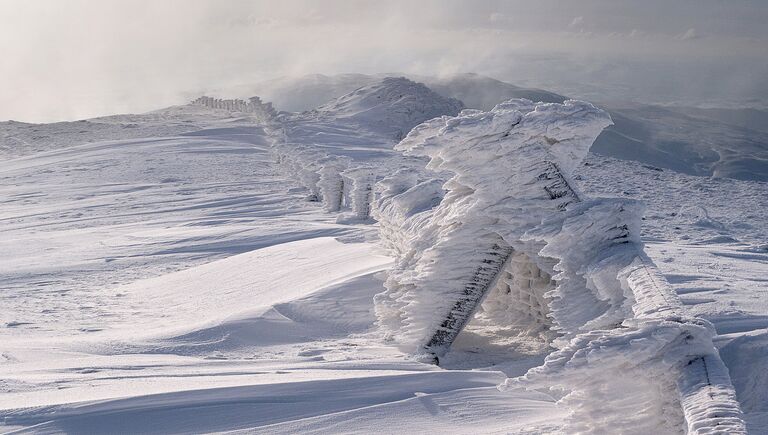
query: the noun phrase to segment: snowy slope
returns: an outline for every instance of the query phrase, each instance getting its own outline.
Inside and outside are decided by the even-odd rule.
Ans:
[[[5,254],[0,261],[3,286],[1,323],[15,326],[3,331],[10,334],[24,334],[29,330],[65,327],[77,335],[96,329],[103,310],[115,302],[116,291],[104,292],[104,288],[150,275],[155,275],[277,243],[321,235],[339,235],[348,232],[343,228],[330,226],[308,213],[299,193],[290,193],[272,165],[262,128],[231,119],[217,128],[200,130],[187,136],[104,142],[70,147],[3,162],[0,168],[0,189],[3,198],[0,213],[0,248]]]
[[[593,151],[604,155],[637,161],[690,174],[751,180],[768,181],[768,133],[731,125],[709,118],[690,115],[669,107],[614,103],[608,105],[615,123],[596,141]]]
[[[3,284],[0,337],[0,413],[3,431],[102,433],[120,432],[183,433],[246,429],[291,432],[301,425],[318,429],[340,424],[334,415],[369,415],[391,425],[433,425],[435,410],[445,409],[452,414],[441,422],[463,432],[480,423],[490,430],[551,427],[559,412],[549,396],[526,393],[511,401],[495,388],[506,376],[499,372],[445,371],[405,360],[402,354],[365,335],[373,323],[373,295],[383,289],[374,274],[389,265],[389,259],[374,252],[373,244],[358,243],[375,232],[367,225],[340,225],[318,206],[304,201],[304,193],[294,182],[281,176],[272,160],[262,128],[240,114],[211,111],[204,128],[181,136],[122,140],[61,147],[2,162],[0,171],[4,201],[0,218],[3,235],[0,280]],[[202,108],[190,106],[177,109],[196,120]],[[410,408],[411,419],[391,418],[390,412]],[[506,419],[511,412],[521,417],[512,427]],[[372,132],[370,137],[392,144],[392,140]],[[463,405],[466,398],[478,401],[474,407]]]
[[[439,94],[452,97],[461,100],[467,107],[485,110],[490,110],[496,105],[503,101],[514,98],[523,98],[538,102],[562,103],[567,97],[543,90],[520,87],[486,76],[470,73],[440,77],[416,76],[412,79],[422,82]]]
[[[369,223],[337,223],[338,216],[307,200],[303,184],[274,162],[274,141],[318,151],[303,154],[307,159],[323,154],[373,166],[386,176],[403,166],[415,170],[425,164],[392,150],[395,140],[389,133],[433,114],[428,110],[404,112],[403,107],[454,109],[444,98],[417,101],[383,89],[380,83],[301,115],[281,115],[279,129],[244,114],[184,105],[144,115],[127,115],[88,121],[82,130],[55,125],[24,126],[13,134],[29,143],[22,152],[10,151],[0,167],[0,260],[0,431],[18,430],[34,433],[188,433],[235,431],[266,433],[440,432],[451,433],[564,433],[567,410],[557,404],[558,395],[533,391],[499,392],[496,385],[543,363],[541,343],[510,328],[493,330],[476,323],[461,335],[443,368],[408,360],[400,351],[384,344],[374,330],[373,295],[384,290],[380,276],[392,261],[376,246],[377,228]],[[768,369],[765,279],[767,275],[768,183],[697,177],[592,154],[576,172],[576,181],[587,194],[643,199],[649,203],[641,233],[650,253],[692,312],[713,322],[719,334],[717,341],[753,433],[763,433],[768,424],[765,396]],[[369,122],[379,109],[393,125],[393,130]],[[385,95],[386,110],[370,100],[370,95]],[[585,401],[593,406],[594,418],[600,418],[601,403]],[[415,95],[434,97],[408,85]]]
[[[378,132],[398,140],[405,136],[413,127],[427,120],[444,115],[455,115],[464,107],[462,101],[443,97],[422,84],[414,82],[403,77],[388,77],[371,85],[362,87],[316,108],[308,113],[322,118],[328,117],[357,123],[370,131]]]
[[[300,112],[312,109],[359,88],[370,85],[382,79],[386,75],[346,74],[329,75],[317,74],[312,74],[295,77],[287,77],[260,82],[254,85],[244,87],[241,93],[259,95],[267,101],[271,101],[280,110],[294,112]]]
[[[269,129],[276,144],[275,149],[286,173],[299,179],[317,197],[323,167],[337,175],[345,168],[353,169],[359,166],[371,167],[374,180],[405,166],[414,167],[424,166],[416,159],[406,157],[393,149],[395,143],[413,127],[432,118],[447,115],[455,115],[462,107],[459,101],[442,97],[423,85],[404,78],[385,78],[339,97],[315,109],[299,113],[280,112]]]
[[[466,431],[478,423],[503,432],[511,427],[548,428],[559,412],[548,396],[529,394],[510,401],[495,388],[505,376],[498,372],[445,371],[408,361],[374,339],[352,335],[366,332],[373,322],[373,295],[382,290],[380,281],[371,276],[390,262],[369,244],[347,244],[319,236],[371,232],[368,228],[336,225],[319,207],[305,203],[290,181],[279,177],[266,153],[260,128],[231,119],[218,128],[205,129],[186,136],[96,143],[41,153],[3,163],[5,201],[3,211],[4,248],[14,255],[4,257],[2,282],[13,286],[3,293],[2,366],[0,406],[4,431],[100,433],[124,432],[181,433],[247,429],[292,432],[300,425],[321,429],[340,424],[334,415],[363,415],[406,427],[409,420],[392,421],[390,412],[408,406],[415,426],[432,423],[436,408],[451,412],[442,424]],[[360,430],[360,419],[341,417],[350,430]],[[520,417],[514,427],[506,420],[510,412]],[[466,397],[478,402],[467,407]]]
[[[211,124],[236,122],[228,112],[204,110],[193,106],[176,106],[143,114],[133,115],[116,115],[71,122],[63,122],[48,124],[32,124],[12,121],[0,122],[0,160],[32,154],[43,151],[101,141],[153,137],[168,137],[199,130]]]

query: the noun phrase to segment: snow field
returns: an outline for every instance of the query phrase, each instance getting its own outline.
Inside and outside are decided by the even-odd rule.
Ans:
[[[617,431],[629,433],[740,433],[740,404],[751,433],[761,433],[768,420],[764,397],[766,378],[764,279],[764,183],[697,178],[590,154],[581,166],[591,134],[571,135],[576,127],[604,120],[587,105],[571,104],[558,123],[550,119],[560,108],[519,101],[499,105],[496,115],[470,110],[461,113],[469,122],[449,122],[459,108],[401,79],[371,86],[310,113],[257,113],[234,103],[209,100],[143,115],[122,115],[88,123],[78,134],[79,125],[12,126],[12,135],[30,142],[23,152],[48,151],[0,163],[0,190],[5,194],[0,213],[1,247],[12,254],[0,259],[0,275],[5,288],[0,315],[0,429],[37,433],[78,432],[200,433],[205,432],[292,433],[439,430],[449,433],[559,433]],[[438,314],[434,303],[406,318],[401,303],[419,301],[422,276],[433,264],[408,274],[397,265],[436,259],[460,266],[449,272],[491,288],[477,311],[459,310],[469,322],[437,366],[415,361],[389,343],[428,334],[423,321]],[[409,157],[391,149],[395,138],[434,115],[421,107],[443,107],[442,117],[413,130],[425,155]],[[491,247],[460,258],[422,251],[447,239],[458,254],[481,244]],[[489,139],[464,141],[477,127],[499,132],[499,142],[522,143],[521,149],[503,149]],[[466,266],[488,260],[489,251],[499,258],[501,273]],[[119,139],[118,128],[141,140],[103,142],[102,134]],[[514,125],[545,134],[502,136]],[[456,230],[468,214],[482,231]],[[515,187],[521,200],[508,201],[500,188]],[[386,269],[405,284],[393,294]],[[440,231],[434,230],[435,210],[444,205]],[[588,200],[586,194],[624,197],[612,200]],[[32,127],[51,138],[30,141]],[[643,199],[650,205],[644,214],[631,198]],[[377,224],[383,251],[364,240],[376,240]],[[524,155],[509,165],[506,152]],[[72,139],[95,144],[72,147]],[[536,156],[553,150],[543,162]]]

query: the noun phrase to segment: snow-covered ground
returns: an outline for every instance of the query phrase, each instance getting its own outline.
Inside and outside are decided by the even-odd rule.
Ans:
[[[4,159],[0,164],[0,430],[41,433],[188,433],[238,431],[269,433],[429,432],[464,433],[564,433],[568,410],[557,404],[557,397],[540,391],[499,391],[498,384],[541,364],[548,349],[533,336],[508,336],[476,324],[460,336],[442,368],[415,361],[382,340],[375,328],[374,295],[384,291],[382,279],[393,261],[377,243],[378,229],[374,223],[339,220],[316,202],[307,202],[307,190],[275,160],[269,149],[279,131],[281,140],[321,149],[324,154],[373,165],[380,175],[390,175],[402,167],[423,167],[424,162],[403,157],[391,149],[402,130],[437,114],[427,110],[399,111],[412,104],[398,92],[417,92],[420,105],[433,96],[405,82],[367,84],[367,90],[300,115],[281,114],[280,127],[251,115],[191,105],[141,115],[119,116],[77,123],[38,125],[0,123]],[[768,431],[768,182],[698,177],[592,154],[576,171],[575,180],[588,195],[642,199],[648,206],[641,231],[647,250],[693,314],[713,322],[718,332],[716,339],[752,433]],[[391,106],[384,111],[364,99],[381,95]],[[432,106],[445,113],[459,110],[444,98]]]

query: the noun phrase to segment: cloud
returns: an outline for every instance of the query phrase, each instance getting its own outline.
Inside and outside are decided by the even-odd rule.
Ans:
[[[697,39],[701,37],[696,31],[694,28],[690,28],[684,33],[678,36],[678,39],[683,40],[690,40]]]
[[[503,14],[498,12],[494,12],[490,14],[489,19],[490,22],[495,23],[502,22],[507,20],[507,17]]]
[[[578,28],[584,25],[584,17],[582,16],[577,16],[575,17],[574,17],[570,24],[567,26],[570,28]]]
[[[643,2],[616,0],[607,9],[605,0],[582,0],[575,2],[513,0],[501,2],[491,0],[345,1],[189,0],[101,0],[97,2],[86,0],[2,0],[0,4],[0,119],[43,121],[79,118],[111,113],[144,111],[181,102],[205,92],[222,92],[279,76],[318,73],[364,72],[402,72],[434,75],[473,71],[524,84],[591,96],[590,83],[600,83],[604,99],[624,95],[616,92],[630,89],[642,95],[657,92],[662,95],[679,88],[692,95],[713,95],[711,88],[724,93],[755,94],[764,89],[768,41],[768,9],[762,3],[744,0],[723,9],[719,0],[647,0]],[[700,71],[722,71],[725,65],[733,87],[718,87],[701,77]],[[678,37],[681,21],[690,29],[707,29],[706,38]],[[677,78],[683,85],[659,87],[653,82]],[[575,33],[588,23],[589,32]]]

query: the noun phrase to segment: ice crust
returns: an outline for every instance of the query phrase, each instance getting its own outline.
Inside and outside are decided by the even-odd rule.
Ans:
[[[378,184],[374,215],[380,224],[383,244],[397,259],[385,282],[386,290],[374,299],[378,320],[384,336],[414,355],[444,356],[456,335],[479,309],[487,316],[539,332],[550,339],[554,350],[541,365],[520,378],[509,379],[503,387],[559,390],[562,404],[570,409],[569,431],[576,433],[746,433],[728,373],[712,343],[714,328],[704,320],[688,316],[675,292],[643,251],[639,230],[643,204],[618,198],[584,199],[569,175],[582,160],[596,137],[611,121],[607,113],[586,102],[569,100],[561,104],[543,104],[521,99],[504,102],[489,112],[465,109],[456,117],[443,116],[418,125],[395,147],[408,155],[430,158],[426,168],[435,171],[435,179],[419,180],[414,173],[398,173]],[[477,300],[485,296],[481,309]]]

